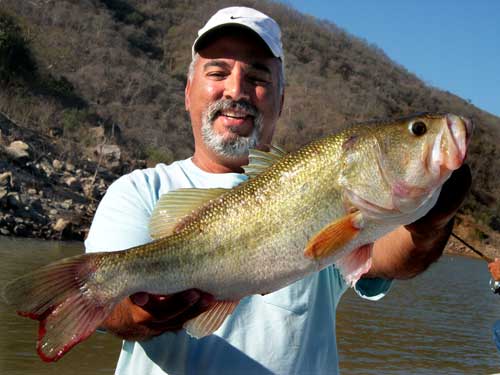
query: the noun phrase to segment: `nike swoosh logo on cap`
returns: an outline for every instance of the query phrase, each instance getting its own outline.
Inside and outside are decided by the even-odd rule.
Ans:
[[[244,17],[238,16],[230,16],[230,19],[237,19],[242,18]]]

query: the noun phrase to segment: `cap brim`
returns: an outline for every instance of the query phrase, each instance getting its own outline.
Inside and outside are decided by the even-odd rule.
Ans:
[[[229,27],[238,28],[248,31],[253,35],[259,39],[266,48],[274,57],[281,58],[280,54],[273,50],[270,45],[260,34],[250,27],[246,25],[240,23],[234,22],[236,23],[226,23],[215,27],[208,30],[202,34],[197,37],[193,44],[192,49],[192,56],[194,57],[195,53],[202,49],[206,46],[210,39],[216,36],[218,32],[224,29]]]

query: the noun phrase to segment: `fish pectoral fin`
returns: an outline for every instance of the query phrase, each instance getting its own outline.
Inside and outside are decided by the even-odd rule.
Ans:
[[[234,310],[240,301],[217,301],[213,307],[196,317],[188,321],[183,325],[189,335],[196,338],[201,338],[210,335],[219,328],[227,317],[229,315],[230,315]]]
[[[305,257],[317,259],[330,256],[337,250],[346,244],[357,236],[363,227],[363,217],[360,211],[356,211],[340,218],[324,227],[321,231],[314,235],[312,239],[308,243],[304,252]]]

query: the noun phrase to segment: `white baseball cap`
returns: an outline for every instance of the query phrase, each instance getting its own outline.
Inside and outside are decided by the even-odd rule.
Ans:
[[[263,13],[251,8],[245,7],[228,7],[220,10],[213,15],[204,26],[198,32],[198,36],[194,42],[192,48],[193,59],[197,50],[197,46],[201,40],[210,32],[223,27],[232,25],[245,27],[256,33],[266,44],[275,57],[279,58],[284,62],[283,50],[281,40],[281,31],[279,26],[275,20]]]

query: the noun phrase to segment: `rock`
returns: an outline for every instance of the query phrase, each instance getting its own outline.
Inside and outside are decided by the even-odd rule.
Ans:
[[[40,163],[36,164],[37,169],[45,173],[46,176],[50,178],[55,172],[55,171],[51,164],[49,164],[49,162],[45,160],[42,160]]]
[[[30,231],[26,224],[24,223],[20,223],[14,227],[13,231],[16,236],[19,236],[24,237],[29,235]]]
[[[0,234],[3,235],[7,236],[10,235],[10,231],[5,228],[1,227],[3,228],[0,228]]]
[[[55,233],[55,238],[62,240],[72,240],[81,239],[81,235],[76,231],[74,231],[74,224],[70,220],[63,218],[59,218],[52,228]]]
[[[41,200],[37,198],[34,198],[30,203],[30,207],[35,210],[38,211],[43,211],[43,206]]]
[[[59,232],[61,233],[68,230],[71,224],[71,221],[64,219],[61,216],[52,227],[52,228],[55,232]]]
[[[6,199],[8,207],[15,209],[18,209],[22,207],[22,203],[19,194],[16,192],[10,192],[9,194],[8,192]]]
[[[81,188],[81,184],[78,178],[74,177],[75,176],[71,176],[64,179],[64,183],[69,187],[73,189],[77,189],[80,190]]]
[[[105,130],[103,127],[99,126],[95,127],[92,127],[88,129],[88,131],[93,140],[97,142],[103,142],[105,139]]]
[[[0,175],[0,200],[7,196],[7,195],[13,187],[12,174],[11,172],[5,172],[1,174]]]
[[[72,223],[68,220],[63,218],[59,218],[53,226],[53,230],[57,232],[63,232],[64,230],[68,228],[68,226]]]
[[[75,166],[72,164],[68,162],[65,165],[65,167],[66,171],[71,173],[75,172]]]
[[[39,195],[38,194],[37,190],[33,188],[29,188],[27,191],[28,195],[33,196]]]
[[[29,151],[29,145],[22,141],[17,140],[19,141],[15,141],[11,142],[9,146],[5,148],[6,153],[14,160],[29,159],[30,156]]]
[[[52,166],[55,170],[60,171],[63,169],[64,165],[64,163],[56,159],[55,158],[52,162]]]
[[[58,214],[58,210],[55,209],[51,209],[49,212],[50,215],[53,216],[57,215]]]
[[[66,200],[59,205],[63,208],[63,209],[68,210],[72,207],[73,203],[74,202],[70,199]]]
[[[109,145],[106,144],[97,146],[94,150],[94,154],[96,158],[101,160],[101,161],[106,167],[111,169],[116,168],[120,166],[121,156],[121,148],[117,145]]]
[[[9,171],[5,172],[0,174],[0,187],[5,187],[3,188],[9,189],[13,187],[14,186],[13,181],[12,173]]]

